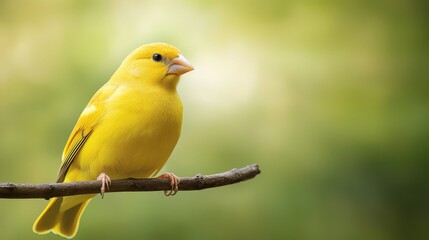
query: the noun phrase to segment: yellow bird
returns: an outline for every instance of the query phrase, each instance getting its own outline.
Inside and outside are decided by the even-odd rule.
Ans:
[[[194,69],[177,48],[165,43],[151,43],[140,47],[133,51],[123,62],[107,83],[97,91],[81,114],[64,148],[61,167],[58,175],[57,182],[68,182],[97,179],[102,181],[101,195],[103,195],[110,183],[110,179],[131,178],[145,178],[155,176],[163,166],[172,152],[180,136],[182,120],[182,104],[176,89],[180,76]],[[76,235],[82,213],[95,194],[53,198],[35,222],[33,226],[33,231],[40,234],[45,234],[51,231],[64,237],[71,238]],[[172,186],[171,191],[165,191],[166,195],[174,195],[177,191],[178,179],[174,174],[166,173],[158,177],[169,178]]]

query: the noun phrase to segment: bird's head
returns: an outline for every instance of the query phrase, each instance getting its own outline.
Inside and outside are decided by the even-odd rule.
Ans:
[[[132,81],[142,82],[146,84],[153,84],[162,86],[171,89],[175,89],[179,80],[180,75],[193,70],[192,65],[188,62],[177,48],[171,45],[164,43],[150,43],[142,46],[133,51],[123,62],[115,75],[119,75],[120,78],[126,78]]]

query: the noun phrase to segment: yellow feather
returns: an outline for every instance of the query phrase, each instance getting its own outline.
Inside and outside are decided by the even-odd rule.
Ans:
[[[114,179],[123,178],[141,178],[154,176],[163,166],[169,157],[179,139],[182,121],[182,104],[176,90],[180,75],[193,69],[176,48],[164,43],[155,43],[142,46],[134,51],[128,56],[106,84],[98,90],[80,116],[64,148],[62,159],[63,164],[58,175],[58,180],[66,182],[88,180],[95,180],[102,172]],[[35,222],[33,228],[34,232],[44,234],[51,231],[64,237],[72,238],[76,233],[79,225],[80,217],[93,195],[80,195],[52,199],[45,209]],[[153,54],[158,54],[162,55],[162,61],[157,61]]]

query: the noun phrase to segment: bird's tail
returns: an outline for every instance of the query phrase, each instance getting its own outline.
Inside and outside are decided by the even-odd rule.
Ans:
[[[81,195],[74,197],[61,197],[52,199],[44,210],[40,215],[35,222],[33,226],[33,232],[40,234],[45,234],[51,231],[56,234],[60,235],[67,238],[73,238],[76,234],[79,226],[79,222],[82,215],[91,198],[86,195]]]

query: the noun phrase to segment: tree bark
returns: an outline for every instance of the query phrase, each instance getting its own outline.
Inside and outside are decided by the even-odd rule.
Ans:
[[[75,195],[100,193],[101,185],[101,181],[86,181],[59,183],[29,184],[0,183],[0,198],[43,198],[48,199],[53,197],[70,196]],[[181,177],[180,182],[178,186],[180,191],[202,190],[203,189],[223,186],[232,184],[251,179],[260,173],[259,167],[256,163],[239,169],[233,169],[226,172],[209,175],[204,175],[198,174],[193,177]],[[147,191],[159,191],[171,189],[169,179],[157,178],[146,178],[144,179],[113,179],[108,191],[109,192]]]

